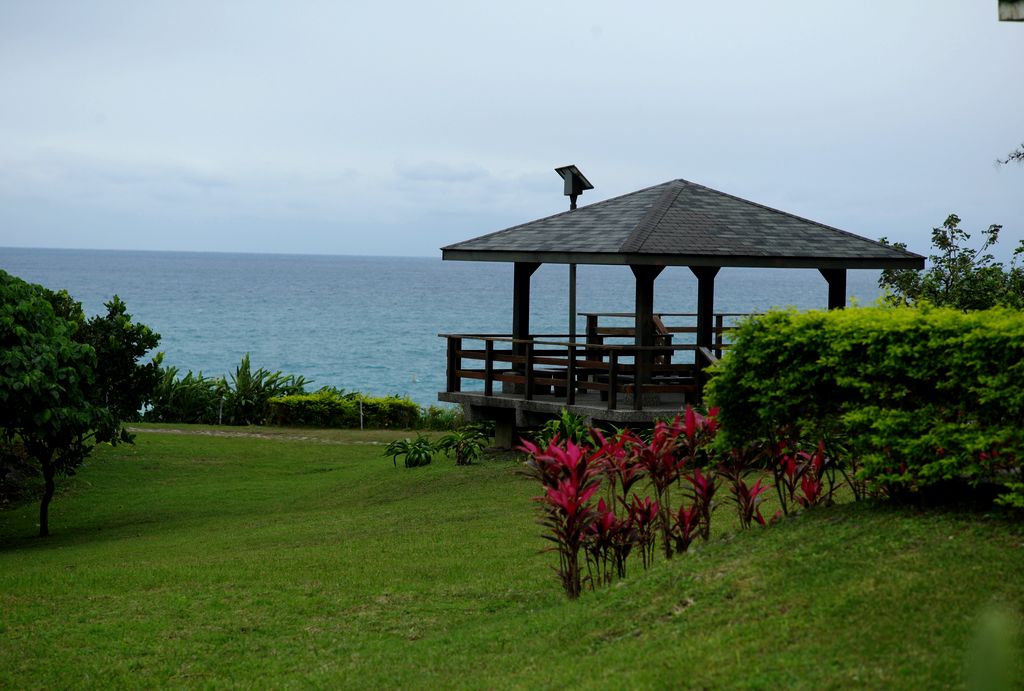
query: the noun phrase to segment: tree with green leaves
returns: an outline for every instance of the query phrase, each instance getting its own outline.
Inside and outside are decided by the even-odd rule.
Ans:
[[[1008,153],[1007,157],[1003,159],[997,159],[997,163],[1004,165],[1014,162],[1024,164],[1024,142],[1020,146]]]
[[[133,323],[118,297],[106,303],[107,314],[86,320],[80,306],[65,291],[55,292],[0,271],[0,434],[5,445],[18,448],[39,467],[45,484],[40,504],[40,537],[49,535],[48,508],[54,494],[56,476],[73,475],[98,443],[132,442],[122,422],[136,418],[156,382],[158,360],[141,366],[137,361],[158,344],[159,336],[144,325]]]
[[[932,232],[933,253],[929,257],[929,267],[923,271],[908,269],[883,269],[878,285],[886,291],[886,300],[895,305],[912,305],[924,302],[966,310],[988,309],[1000,305],[1024,309],[1024,268],[1018,266],[1017,261],[1024,253],[1024,240],[1016,249],[1009,268],[996,260],[989,250],[998,242],[1001,225],[993,224],[983,231],[984,242],[978,250],[967,245],[971,235],[960,227],[961,219],[955,214],[950,214],[940,228],[934,228]],[[895,248],[906,249],[906,243],[892,243]]]
[[[107,312],[90,318],[82,329],[80,340],[93,348],[97,356],[96,380],[92,392],[93,401],[109,409],[116,419],[123,421],[138,421],[142,406],[148,402],[159,379],[162,354],[157,354],[150,362],[142,363],[141,359],[158,345],[160,336],[145,325],[133,322],[124,302],[115,294],[105,305]]]

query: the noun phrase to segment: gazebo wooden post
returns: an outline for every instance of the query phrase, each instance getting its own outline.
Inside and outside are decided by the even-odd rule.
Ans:
[[[529,339],[530,329],[529,323],[530,315],[530,299],[531,277],[540,265],[540,263],[514,262],[514,269],[512,336],[515,339]],[[515,351],[525,350],[517,347]]]
[[[721,267],[713,266],[691,266],[690,270],[696,277],[698,281],[697,298],[697,323],[696,344],[698,348],[702,347],[712,350],[714,346],[714,280]],[[699,352],[694,354],[695,373],[699,395],[703,397],[703,371],[705,363]]]
[[[577,284],[577,265],[574,263],[569,263],[569,269],[568,318],[568,333],[570,341],[575,341],[576,337],[576,306]]]
[[[697,302],[697,324],[696,343],[698,347],[713,348],[714,344],[713,328],[714,316],[714,280],[721,267],[707,266],[691,267],[691,271],[698,279]]]
[[[642,265],[630,265],[636,281],[635,304],[635,344],[640,347],[655,346],[655,333],[653,320],[654,298],[654,281],[663,270],[664,266]],[[634,360],[636,368],[634,386],[639,387],[650,382],[653,353],[649,351],[638,351]],[[642,405],[642,396],[637,388],[636,401]]]
[[[530,297],[531,277],[540,265],[539,263],[523,262],[514,262],[514,269],[512,336],[513,340],[530,340]],[[517,356],[526,357],[526,343],[513,343],[513,351]],[[525,373],[525,368],[523,364],[518,364],[513,368],[520,373]],[[519,390],[516,386],[516,393],[523,393]]]
[[[841,309],[845,307],[846,303],[846,280],[847,278],[846,269],[827,269],[823,268],[818,270],[828,283],[828,309]]]

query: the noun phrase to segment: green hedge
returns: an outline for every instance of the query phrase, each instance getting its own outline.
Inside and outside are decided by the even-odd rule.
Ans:
[[[420,408],[416,403],[406,398],[391,396],[380,398],[367,397],[361,394],[343,394],[333,389],[324,389],[315,393],[283,396],[270,399],[270,421],[274,424],[286,426],[304,426],[346,428],[360,428],[360,402],[362,406],[363,426],[370,428],[414,428],[420,421]]]
[[[707,394],[710,403],[719,406],[725,441],[735,447],[759,439],[783,436],[828,440],[833,449],[845,449],[860,479],[889,492],[912,492],[945,480],[998,483],[1007,489],[1000,502],[1024,507],[1019,460],[1024,454],[1024,316],[1017,310],[1001,309],[965,313],[950,309],[873,307],[824,312],[777,311],[746,321],[735,334],[735,346],[713,370]]]

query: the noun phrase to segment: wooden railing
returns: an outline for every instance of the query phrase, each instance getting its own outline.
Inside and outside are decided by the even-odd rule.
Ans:
[[[631,339],[635,337],[635,327],[631,325],[610,326],[607,322],[611,320],[635,319],[634,313],[616,312],[586,312],[580,314],[586,318],[586,339],[588,343],[602,344],[607,339]],[[672,344],[674,334],[697,335],[696,313],[673,313],[661,312],[654,315],[655,324],[659,344]],[[738,318],[750,316],[746,313],[715,313],[712,327],[713,351],[719,359],[728,346],[728,336],[736,327],[731,324]],[[682,320],[688,323],[676,323]]]
[[[579,393],[596,393],[609,410],[617,409],[622,398],[628,397],[633,410],[643,410],[645,394],[699,394],[701,389],[700,372],[702,360],[694,344],[662,345],[644,347],[540,338],[517,340],[507,336],[488,334],[441,334],[447,341],[447,392],[461,392],[463,380],[483,380],[483,396],[514,394],[528,400],[543,396],[565,401],[566,405],[575,405]],[[688,362],[679,362],[678,353],[693,353]]]
[[[579,394],[596,394],[609,410],[617,409],[621,399],[628,398],[633,410],[642,410],[648,394],[679,394],[702,398],[706,367],[718,360],[729,344],[728,336],[734,328],[727,320],[747,315],[727,313],[714,314],[713,345],[700,347],[693,343],[672,343],[676,334],[696,336],[695,313],[659,313],[654,316],[655,345],[643,347],[627,342],[635,339],[635,326],[609,326],[606,322],[613,319],[635,319],[633,313],[581,313],[587,320],[586,340],[580,341],[561,334],[535,335],[532,339],[518,340],[504,334],[441,334],[447,341],[447,392],[461,393],[463,380],[482,381],[482,394],[487,397],[498,395],[515,395],[530,401],[539,396],[565,401],[565,405],[575,405]],[[693,320],[694,324],[678,324],[679,318]]]

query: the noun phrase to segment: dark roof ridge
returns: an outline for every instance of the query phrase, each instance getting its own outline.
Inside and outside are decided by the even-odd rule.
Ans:
[[[686,186],[679,180],[673,180],[662,184],[667,187],[662,194],[651,206],[622,245],[619,251],[625,253],[640,252],[651,234],[674,203],[680,192]]]
[[[816,221],[782,210],[759,203],[728,193],[680,178],[672,181],[700,188],[748,204],[804,222],[809,223],[841,234],[851,238],[863,241],[895,251],[898,251],[909,257],[920,257],[915,253],[905,250],[900,250],[890,245],[886,245],[878,241]]]
[[[513,231],[524,227],[570,214],[575,214],[629,197],[647,192],[658,187],[670,185],[675,182],[687,182],[684,180],[672,180],[629,192],[579,207],[575,210],[568,210],[506,228],[440,248],[442,250],[457,249],[458,245],[468,242],[475,242]]]

